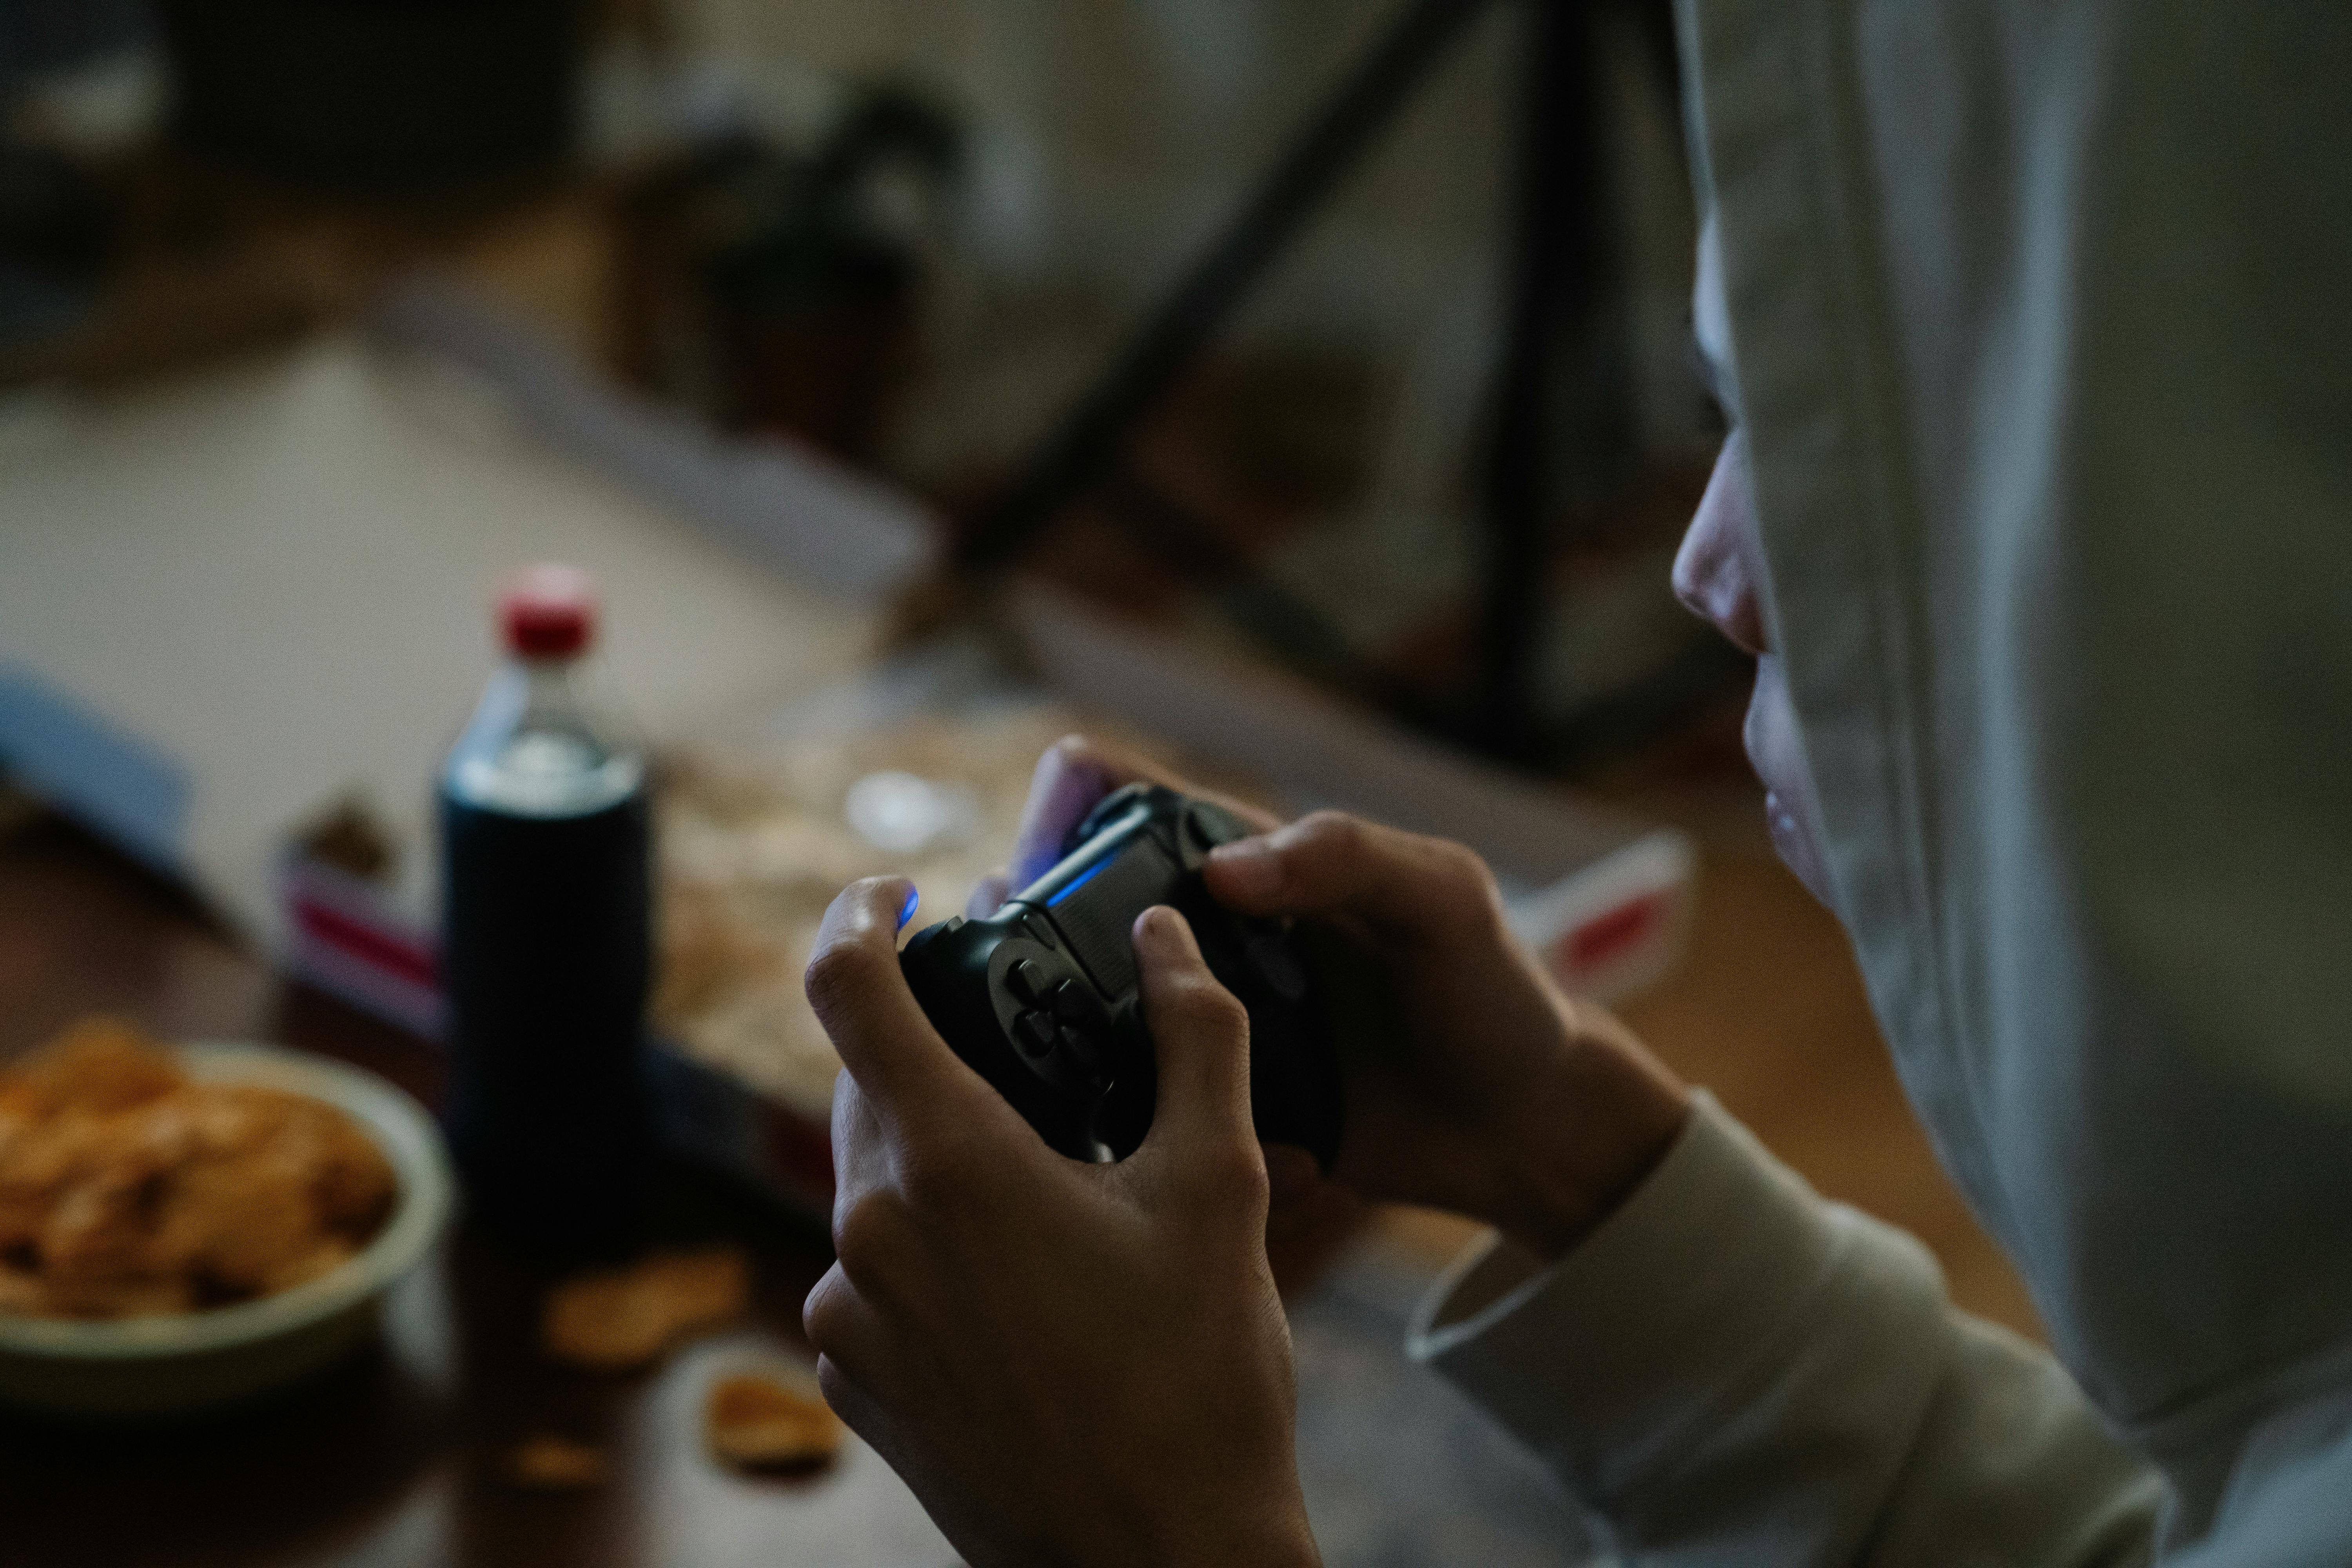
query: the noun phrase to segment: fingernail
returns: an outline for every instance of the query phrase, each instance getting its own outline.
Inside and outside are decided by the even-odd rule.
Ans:
[[[919,889],[909,884],[902,908],[898,918],[898,928],[902,930],[911,918],[917,908],[919,899]]]
[[[1263,835],[1217,847],[1212,851],[1210,858],[1231,891],[1249,898],[1271,897],[1279,889],[1283,875],[1280,858]]]
[[[1186,944],[1186,930],[1178,913],[1169,906],[1156,905],[1149,908],[1139,916],[1134,933],[1138,942],[1147,942],[1164,950],[1171,950],[1169,956],[1179,954]]]

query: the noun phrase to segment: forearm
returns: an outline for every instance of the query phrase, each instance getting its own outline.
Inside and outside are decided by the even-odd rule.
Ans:
[[[2132,1562],[2149,1551],[2161,1494],[2152,1471],[2109,1439],[2064,1373],[2040,1351],[1952,1310],[1933,1262],[1909,1237],[1815,1197],[1710,1105],[1652,1178],[1577,1249],[1550,1268],[1521,1248],[1497,1249],[1449,1281],[1413,1344],[1537,1452],[1643,1560],[1835,1563],[1992,1561],[2056,1563]]]
[[[1070,1568],[1321,1568],[1321,1560],[1301,1505],[1279,1509],[1248,1508],[1232,1503],[1201,1510],[1172,1530],[1145,1528],[1120,1531],[1100,1551],[1071,1563]]]

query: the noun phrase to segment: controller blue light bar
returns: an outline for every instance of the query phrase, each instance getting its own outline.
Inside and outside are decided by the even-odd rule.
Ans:
[[[1058,906],[1087,883],[1102,873],[1113,862],[1108,858],[1098,862],[1059,889],[1047,899],[1048,908]]]

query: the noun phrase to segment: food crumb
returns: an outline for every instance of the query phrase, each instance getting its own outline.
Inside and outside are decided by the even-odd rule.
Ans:
[[[706,1405],[706,1436],[712,1453],[721,1460],[739,1468],[769,1472],[810,1470],[824,1466],[835,1458],[843,1440],[843,1426],[836,1415],[820,1399],[799,1393],[771,1376],[740,1373],[719,1380],[712,1385]]]
[[[505,1453],[502,1472],[507,1482],[524,1490],[563,1491],[588,1489],[604,1485],[609,1474],[604,1452],[598,1447],[554,1434],[541,1433],[528,1437]]]
[[[578,1276],[555,1286],[545,1300],[541,1325],[542,1346],[551,1359],[599,1371],[623,1371],[652,1363],[683,1334],[740,1316],[749,1302],[750,1264],[742,1249],[730,1247],[654,1254],[626,1268]]]

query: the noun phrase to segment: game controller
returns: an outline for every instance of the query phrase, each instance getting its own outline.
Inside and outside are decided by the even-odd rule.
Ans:
[[[1248,836],[1252,829],[1226,809],[1156,785],[1130,784],[1104,798],[1065,840],[1063,859],[986,919],[952,919],[920,931],[901,952],[901,967],[918,1001],[950,1047],[999,1091],[1056,1151],[1087,1161],[1122,1158],[1138,1147],[1150,1126],[1156,1092],[1156,1064],[1144,1018],[1131,925],[1146,908],[1165,903],[1186,916],[1212,973],[1243,1002],[1251,1020],[1251,1107],[1259,1138],[1302,1146],[1328,1169],[1339,1148],[1341,1107],[1337,1061],[1327,1016],[1305,950],[1291,921],[1243,917],[1211,900],[1200,874],[1212,847]]]

